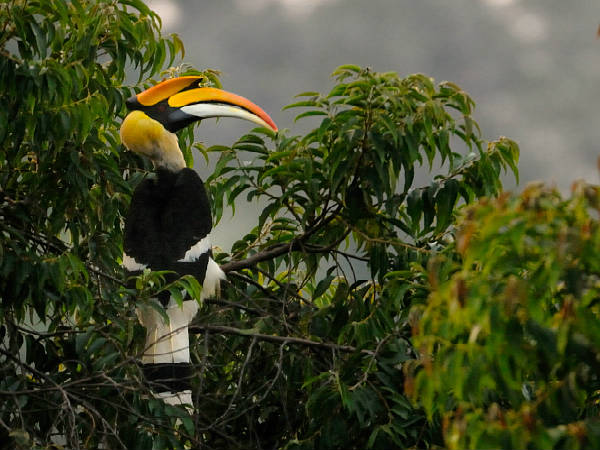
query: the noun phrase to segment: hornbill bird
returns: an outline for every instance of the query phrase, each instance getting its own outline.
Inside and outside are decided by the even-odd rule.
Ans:
[[[200,86],[204,77],[184,76],[164,81],[128,99],[126,105],[130,112],[123,121],[120,132],[122,142],[127,149],[150,158],[156,169],[156,176],[144,179],[135,189],[125,223],[123,265],[129,273],[135,274],[147,269],[175,272],[176,276],[193,275],[202,285],[202,299],[218,294],[220,282],[226,276],[212,257],[210,234],[212,222],[209,200],[202,181],[194,170],[187,168],[175,132],[201,119],[213,117],[235,117],[245,119],[277,131],[277,127],[269,116],[259,107],[243,97],[216,88]],[[146,349],[142,359],[144,373],[154,394],[173,404],[192,404],[190,379],[192,374],[189,354],[188,325],[198,311],[197,301],[184,301],[181,308],[167,293],[166,297],[154,300],[166,308],[167,322],[155,307],[141,306],[137,309],[138,317],[147,330]]]

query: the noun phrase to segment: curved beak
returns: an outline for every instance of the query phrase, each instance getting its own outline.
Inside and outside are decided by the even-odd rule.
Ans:
[[[236,117],[248,120],[276,131],[278,130],[276,125],[267,113],[258,106],[249,100],[241,96],[215,88],[207,87],[195,88],[197,89],[186,90],[172,96],[168,99],[169,106],[178,108],[185,113],[201,118],[216,117]]]
[[[268,114],[258,106],[246,98],[220,89],[209,87],[197,87],[202,77],[191,76],[175,78],[164,81],[129,99],[126,104],[130,110],[141,110],[154,119],[160,122],[167,130],[174,132],[194,122],[204,118],[217,117],[235,117],[247,120],[277,132],[278,128]]]

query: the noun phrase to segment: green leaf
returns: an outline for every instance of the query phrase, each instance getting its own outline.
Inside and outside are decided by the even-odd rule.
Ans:
[[[45,36],[38,23],[34,19],[30,23],[32,32],[35,38],[36,43],[37,51],[41,58],[46,58],[47,54],[47,47],[46,40]]]
[[[297,94],[293,97],[317,97],[321,94],[319,92],[313,91],[306,91],[308,92],[303,92],[299,94]]]
[[[452,220],[452,214],[458,195],[458,181],[451,179],[445,181],[442,188],[438,192],[435,199],[437,212],[436,219],[437,222],[436,227],[436,233],[442,232]]]
[[[316,101],[312,100],[303,100],[305,101],[301,101],[290,104],[283,107],[283,110],[300,107],[313,107],[317,106],[317,105]]]
[[[423,212],[422,205],[423,205],[422,200],[421,193],[418,189],[414,189],[409,192],[407,199],[407,212],[411,219],[413,224],[412,227],[414,231],[418,223]]]
[[[328,113],[324,111],[317,110],[313,110],[311,111],[307,111],[296,116],[294,120],[294,122],[295,122],[302,118],[310,116],[315,116],[319,115],[320,116],[327,115]]]
[[[345,94],[347,90],[347,85],[345,84],[339,84],[334,87],[329,93],[327,97],[329,98],[334,97],[341,96]]]
[[[180,53],[181,57],[181,59],[185,59],[185,49],[184,45],[179,36],[177,33],[172,33],[170,36],[174,45],[175,51],[175,53]]]
[[[337,77],[341,75],[344,75],[348,73],[359,73],[363,70],[360,66],[349,64],[345,65],[342,65],[337,68],[336,69],[331,75],[333,77]]]
[[[330,286],[332,281],[332,280],[336,277],[331,275],[319,281],[316,288],[313,294],[313,300],[318,298],[322,296],[329,287]]]

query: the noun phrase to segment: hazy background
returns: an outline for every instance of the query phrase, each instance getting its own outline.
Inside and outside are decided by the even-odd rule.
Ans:
[[[559,0],[240,0],[199,1],[184,0],[152,0],[147,3],[163,17],[163,31],[179,33],[186,47],[186,61],[198,68],[213,68],[221,71],[224,88],[249,98],[266,110],[281,129],[288,128],[291,135],[303,131],[302,123],[294,124],[295,111],[281,111],[283,106],[292,102],[295,94],[309,90],[327,92],[332,85],[329,75],[340,64],[355,64],[370,67],[377,71],[395,71],[402,75],[421,72],[441,81],[453,81],[471,94],[477,104],[475,116],[481,126],[485,138],[492,139],[504,135],[515,139],[521,146],[520,171],[522,188],[530,180],[544,179],[567,191],[573,179],[582,178],[595,183],[600,181],[596,164],[599,154],[600,116],[600,41],[596,37],[600,16],[600,3],[590,0],[569,1]],[[214,120],[203,121],[197,137],[207,144],[230,144],[253,126],[240,121],[222,119],[217,125]],[[261,209],[258,205],[248,205],[249,223],[228,224],[225,218],[213,240],[227,250],[233,238],[227,237],[247,230]],[[196,167],[205,178],[208,172],[199,158]],[[507,179],[506,188],[518,189],[512,180]]]

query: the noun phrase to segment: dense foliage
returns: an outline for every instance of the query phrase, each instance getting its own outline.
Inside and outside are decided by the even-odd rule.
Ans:
[[[45,447],[53,441],[66,443],[67,448],[97,448],[102,441],[106,448],[140,448],[163,432],[172,435],[173,412],[166,411],[160,402],[145,400],[147,391],[141,384],[135,356],[143,345],[144,329],[138,324],[134,311],[134,298],[147,299],[146,291],[134,297],[124,286],[125,279],[119,266],[122,236],[121,225],[134,181],[144,174],[130,170],[144,163],[121,151],[118,132],[124,101],[132,91],[123,85],[128,67],[135,68],[141,80],[153,75],[183,49],[177,38],[160,38],[160,19],[140,1],[16,1],[0,3],[0,143],[0,442],[7,448]]]
[[[446,253],[430,264],[428,274],[432,288],[427,303],[418,308],[421,318],[413,341],[423,356],[423,370],[416,374],[414,396],[430,415],[440,413],[444,420],[445,443],[448,448],[566,448],[597,448],[600,444],[599,400],[600,396],[600,263],[597,252],[600,244],[599,222],[600,194],[599,187],[576,183],[571,199],[563,200],[557,191],[538,184],[529,185],[520,196],[512,197],[505,194],[494,200],[486,201],[466,211],[457,231],[456,250],[460,255],[460,260],[451,260]]]
[[[120,267],[122,223],[133,187],[148,174],[148,163],[124,150],[117,139],[123,101],[133,91],[125,85],[125,69],[135,69],[141,84],[184,51],[176,36],[161,37],[159,19],[138,0],[61,1],[0,3],[0,94],[5,105],[0,122],[0,443],[8,448],[47,448],[55,441],[69,448],[271,448],[305,449],[434,447],[469,448],[582,448],[598,444],[597,395],[598,335],[597,268],[593,257],[598,239],[597,188],[580,185],[571,200],[537,186],[516,197],[501,193],[501,174],[515,171],[519,148],[508,138],[485,142],[472,116],[474,103],[458,86],[417,75],[405,77],[345,65],[334,72],[335,85],[329,94],[305,93],[290,107],[304,108],[298,117],[316,126],[302,137],[258,128],[231,147],[196,148],[217,163],[207,183],[217,223],[228,206],[258,201],[263,210],[252,229],[228,251],[214,255],[228,275],[222,298],[205,302],[192,327],[192,360],[197,366],[194,415],[151,397],[135,362],[144,344],[144,330],[137,321],[134,308],[164,288],[179,296],[182,287],[198,298],[198,283],[190,277],[168,286],[160,273],[144,273],[130,290]],[[179,137],[188,165],[193,165],[191,129]],[[212,71],[205,72],[207,84],[219,84]]]
[[[235,200],[260,198],[265,206],[256,227],[234,245],[230,255],[218,255],[232,273],[227,298],[241,302],[251,310],[232,309],[225,313],[208,308],[198,319],[199,329],[209,332],[219,325],[238,328],[242,337],[211,336],[208,347],[216,356],[207,370],[215,378],[205,387],[204,404],[235,404],[240,411],[231,418],[222,415],[222,406],[212,413],[225,436],[233,419],[237,429],[248,429],[247,438],[269,448],[287,443],[288,448],[386,448],[441,443],[437,426],[428,424],[425,415],[403,395],[403,365],[416,357],[410,342],[411,329],[409,307],[415,298],[425,299],[427,287],[419,270],[451,239],[456,205],[499,192],[501,170],[515,166],[518,148],[508,138],[489,143],[479,140],[472,116],[473,103],[467,94],[449,82],[436,86],[430,78],[418,74],[402,79],[394,73],[379,73],[347,65],[334,72],[337,83],[329,94],[303,93],[303,100],[290,106],[308,108],[297,117],[322,116],[320,125],[302,137],[273,136],[264,129],[244,137],[230,149],[221,147],[208,149],[221,155],[210,181],[217,216],[224,204],[235,205]],[[415,168],[443,162],[446,171],[420,186],[415,182]],[[306,337],[321,344],[309,346],[283,339],[278,343],[264,342],[272,335]],[[463,141],[464,155],[450,149],[456,141]],[[225,391],[223,381],[230,375],[237,383]],[[274,140],[272,149],[264,142]]]

